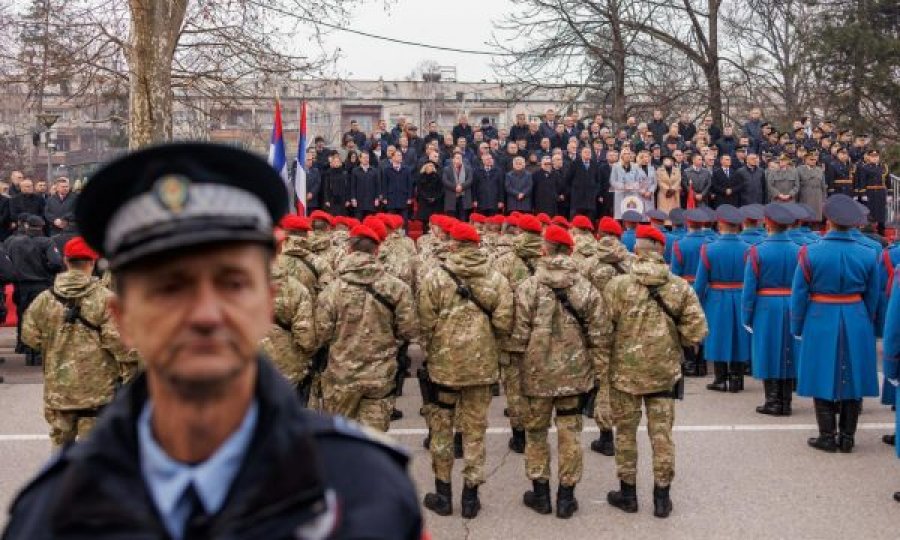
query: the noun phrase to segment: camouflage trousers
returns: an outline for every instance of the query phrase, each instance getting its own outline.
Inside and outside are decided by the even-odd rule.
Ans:
[[[463,475],[466,485],[474,487],[484,483],[484,468],[486,456],[485,437],[488,422],[487,415],[492,396],[490,384],[449,389],[445,388],[438,389],[437,404],[432,407],[430,418],[431,437],[430,448],[433,469],[436,479],[450,483],[454,457],[453,445],[454,419],[458,430],[462,433],[464,464]]]
[[[598,385],[598,391],[595,399],[594,418],[599,429],[603,431],[611,431],[613,428],[613,423],[610,399],[610,382],[607,369],[606,373],[597,377]]]
[[[501,379],[502,379],[504,393],[506,398],[509,422],[512,429],[523,429],[523,415],[527,406],[521,392],[521,385],[520,378],[522,353],[512,353],[502,352],[500,356]]]
[[[525,460],[527,477],[531,480],[550,480],[551,453],[548,438],[548,432],[554,410],[556,410],[555,424],[557,428],[558,450],[558,476],[561,485],[574,486],[581,480],[583,469],[583,457],[580,438],[583,427],[583,420],[581,412],[581,395],[554,397],[525,397],[527,407],[524,418],[524,425],[526,432]]]
[[[646,409],[648,429],[652,450],[654,481],[657,486],[664,487],[670,484],[674,476],[674,464],[675,452],[672,432],[674,421],[674,400],[667,397],[654,397],[647,395],[634,395],[620,391],[613,387],[610,391],[612,414],[616,430],[615,444],[616,448],[615,460],[619,479],[633,486],[636,482],[638,454],[637,447],[637,432],[642,414],[642,402]]]
[[[364,386],[354,383],[337,383],[324,376],[320,380],[322,395],[323,410],[328,413],[340,415],[354,420],[364,425],[383,432],[388,432],[391,412],[394,404],[393,389],[393,382],[389,381],[381,386]]]
[[[50,437],[54,450],[83,438],[93,429],[97,419],[97,411],[64,410],[44,408],[44,416],[50,427]]]

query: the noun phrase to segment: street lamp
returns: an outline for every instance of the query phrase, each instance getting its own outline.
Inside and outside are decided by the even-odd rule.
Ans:
[[[46,177],[48,185],[50,184],[52,172],[51,151],[51,147],[52,145],[50,135],[52,126],[57,122],[60,116],[59,114],[43,112],[38,114],[37,117],[38,121],[46,127],[46,140],[45,140],[47,151],[47,173]]]

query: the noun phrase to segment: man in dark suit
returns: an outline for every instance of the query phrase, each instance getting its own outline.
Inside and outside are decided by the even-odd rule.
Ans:
[[[731,166],[731,158],[728,154],[721,156],[721,166],[713,171],[711,192],[714,194],[713,204],[717,207],[723,204],[729,204],[737,207],[741,206],[741,194],[744,188],[742,176],[737,174]]]
[[[612,166],[619,161],[619,153],[614,147],[606,150],[605,160],[598,165],[599,182],[598,183],[598,217],[608,216],[612,217],[614,214],[614,196],[609,190],[610,184],[609,184]]]
[[[600,178],[598,165],[592,158],[592,150],[588,147],[583,147],[580,152],[579,159],[573,163],[570,169],[567,183],[571,188],[570,208],[571,216],[580,215],[595,219],[598,189]]]
[[[505,195],[504,190],[504,170],[494,165],[494,158],[490,153],[486,153],[481,156],[482,165],[474,170],[474,177],[473,192],[474,196],[473,207],[480,213],[486,216],[490,216],[503,212]]]

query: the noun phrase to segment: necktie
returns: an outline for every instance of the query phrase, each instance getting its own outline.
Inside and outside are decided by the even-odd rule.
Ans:
[[[724,170],[726,177],[729,176],[729,170],[730,169],[726,168]]]
[[[189,484],[184,493],[183,498],[189,506],[190,510],[185,526],[183,540],[197,540],[209,538],[210,528],[210,521],[208,516],[197,492],[192,483]]]

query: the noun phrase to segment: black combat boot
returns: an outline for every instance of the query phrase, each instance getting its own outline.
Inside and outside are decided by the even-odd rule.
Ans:
[[[493,383],[491,386],[491,392],[493,397],[497,397],[500,396],[500,384],[498,383]]]
[[[509,410],[508,408],[504,408],[503,411],[503,415],[508,418],[510,416],[509,414]]]
[[[783,379],[779,381],[779,400],[781,404],[782,412],[782,416],[792,416],[792,397],[795,381],[792,379]]]
[[[549,481],[533,480],[533,487],[532,491],[528,491],[523,494],[523,503],[528,507],[540,514],[550,514],[552,511],[550,496]]]
[[[524,429],[520,429],[512,428],[512,436],[509,441],[508,444],[509,449],[518,454],[523,454],[525,450],[526,442],[526,437]]]
[[[423,439],[423,447],[426,449],[430,449],[431,435],[431,430],[429,427],[427,436]]]
[[[745,363],[733,363],[729,365],[728,388],[728,393],[737,393],[743,390],[744,384],[744,371]]]
[[[697,377],[704,377],[708,376],[708,367],[707,363],[705,359],[702,354],[697,357]]]
[[[596,440],[592,441],[590,446],[591,450],[606,456],[615,456],[614,436],[612,430],[601,430],[600,435]]]
[[[808,445],[812,447],[826,452],[833,453],[837,451],[837,445],[835,441],[836,423],[836,403],[827,400],[814,399],[814,405],[818,427],[820,436],[808,439]]]
[[[608,503],[628,513],[636,513],[638,510],[638,504],[635,485],[625,483],[624,481],[620,481],[620,491],[610,491],[607,496]]]
[[[682,375],[686,377],[696,377],[698,370],[697,359],[692,347],[684,347],[683,350]]]
[[[728,388],[727,384],[728,380],[728,364],[721,362],[714,362],[714,381],[705,387],[709,390],[720,392],[726,392]]]
[[[423,502],[425,507],[439,515],[447,516],[452,514],[452,493],[451,484],[436,479],[435,482],[436,493],[426,493]]]
[[[896,502],[900,502],[900,491],[894,493],[893,498]]]
[[[471,487],[467,485],[464,485],[461,500],[461,514],[464,519],[472,519],[478,516],[481,506],[478,494],[478,486]]]
[[[888,445],[893,446],[896,444],[896,434],[889,434],[883,436],[882,439],[883,442]]]
[[[556,516],[562,519],[569,519],[578,509],[578,502],[574,495],[575,486],[565,486],[560,484],[558,487],[557,497]]]
[[[840,404],[839,429],[840,433],[839,438],[839,450],[843,453],[851,453],[856,441],[854,441],[860,410],[861,400],[842,400]]]
[[[778,416],[782,415],[782,408],[780,400],[780,387],[781,381],[776,379],[767,379],[763,380],[764,388],[765,401],[764,405],[756,407],[756,412],[760,414]]]
[[[655,485],[653,494],[654,500],[654,516],[661,518],[667,518],[672,511],[673,507],[669,494],[670,490],[670,486],[661,487]]]
[[[463,447],[463,440],[461,432],[455,432],[453,442],[454,455],[455,459],[459,459],[463,458],[464,454]]]
[[[394,421],[399,420],[403,418],[403,412],[395,408],[393,408],[391,412],[390,419],[390,421]]]

